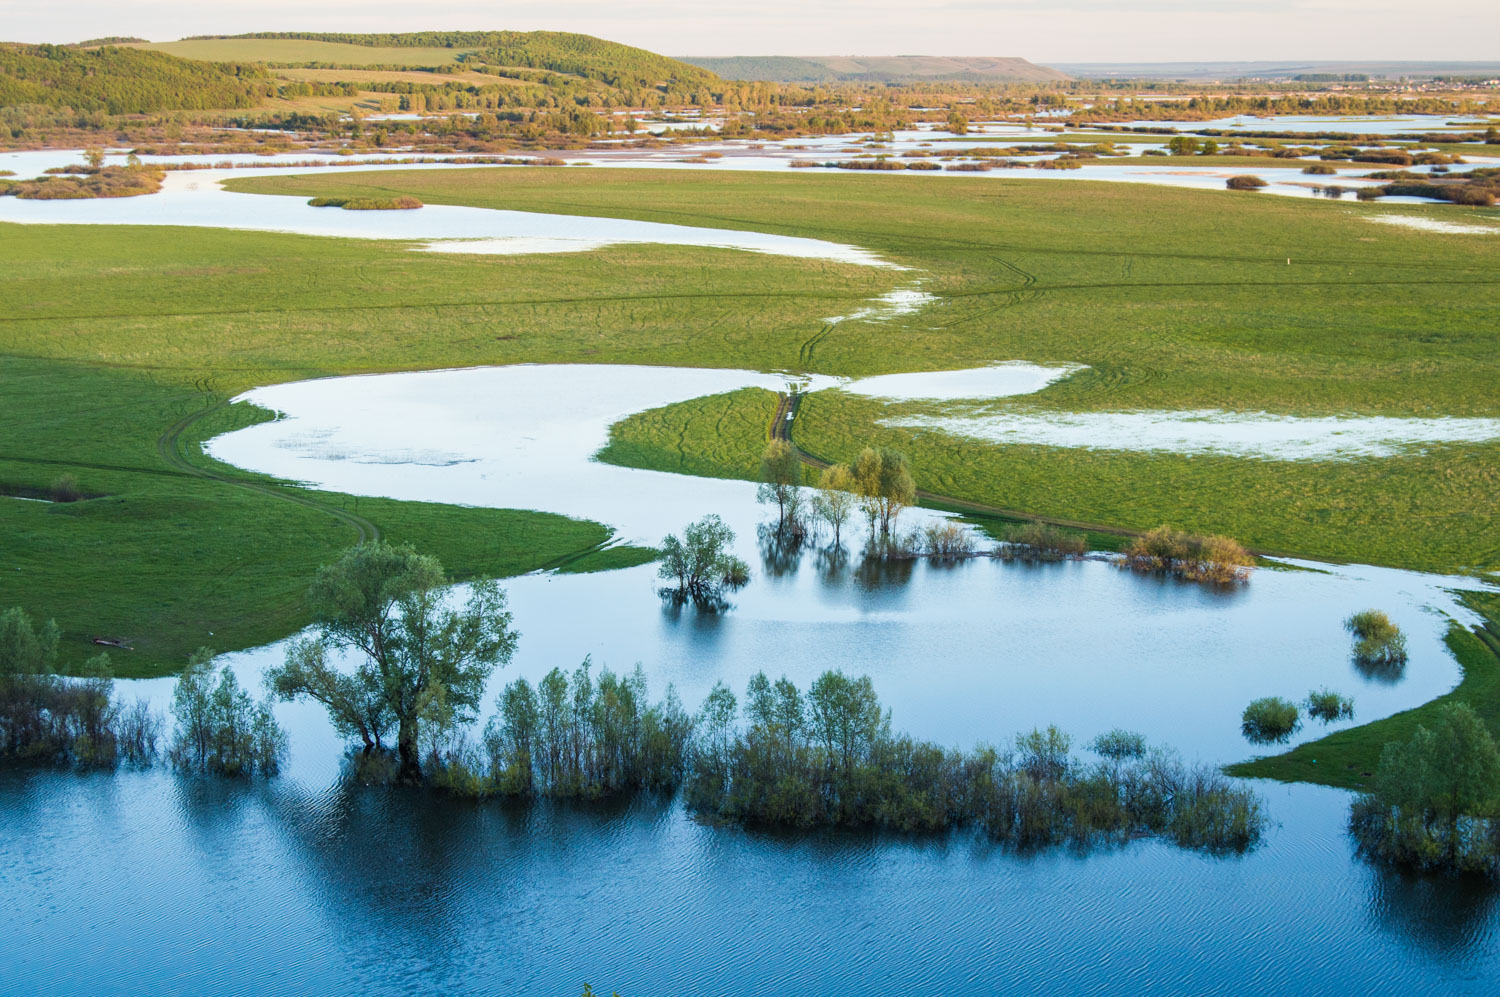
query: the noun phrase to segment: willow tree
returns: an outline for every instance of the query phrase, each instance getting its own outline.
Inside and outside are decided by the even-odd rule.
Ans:
[[[290,649],[286,663],[270,675],[274,690],[285,699],[306,697],[324,703],[340,731],[363,733],[395,727],[400,781],[419,781],[421,738],[474,720],[486,682],[495,668],[510,662],[518,639],[502,590],[492,581],[476,583],[463,607],[451,608],[446,590],[449,584],[439,561],[410,547],[374,542],[351,547],[337,562],[321,568],[307,594],[320,632],[314,643],[300,642]],[[354,652],[360,658],[352,673],[340,672],[325,652],[331,648]]]

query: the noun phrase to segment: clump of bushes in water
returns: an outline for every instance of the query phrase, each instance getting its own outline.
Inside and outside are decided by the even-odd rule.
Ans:
[[[1065,530],[1036,520],[1010,529],[1003,544],[997,551],[997,557],[1035,561],[1056,561],[1081,556],[1087,551],[1087,542],[1084,534]]]
[[[1353,636],[1355,640],[1353,651],[1354,658],[1364,664],[1387,666],[1404,664],[1407,659],[1407,645],[1405,636],[1387,614],[1380,610],[1368,609],[1353,614],[1345,620],[1344,626]]]
[[[127,706],[115,698],[108,656],[102,653],[86,663],[80,676],[68,679],[54,674],[59,635],[55,622],[39,626],[19,607],[0,613],[0,755],[86,767],[112,767],[122,761],[147,766],[156,759],[164,721],[142,698]],[[227,775],[276,772],[286,749],[286,738],[265,704],[254,705],[227,665],[215,675],[210,662],[213,653],[204,649],[195,654],[174,689],[172,711],[177,722],[167,754],[176,767]]]
[[[1384,185],[1360,188],[1356,195],[1362,200],[1372,200],[1387,196],[1409,196],[1429,198],[1469,206],[1491,206],[1500,198],[1500,169],[1474,169],[1466,173],[1447,176],[1429,176],[1401,171],[1370,174],[1375,179],[1391,179],[1395,181]]]
[[[1255,175],[1237,175],[1227,178],[1226,187],[1231,190],[1257,190],[1267,186],[1267,181]]]
[[[684,777],[686,744],[694,724],[669,685],[664,699],[653,705],[648,702],[646,677],[638,664],[632,674],[620,678],[606,668],[593,678],[587,658],[571,679],[556,667],[533,688],[524,678],[508,685],[498,698],[498,712],[484,730],[482,748],[463,743],[432,753],[433,783],[441,789],[469,796],[596,798],[638,791],[674,791]]]
[[[676,582],[676,587],[665,587],[659,590],[663,597],[680,603],[691,601],[703,608],[724,608],[724,591],[741,587],[749,581],[749,567],[744,561],[729,552],[736,535],[717,515],[711,514],[685,528],[681,539],[670,534],[661,542],[658,575],[661,579]]]
[[[1341,720],[1352,719],[1354,715],[1354,705],[1352,700],[1330,690],[1325,689],[1310,692],[1304,704],[1309,715],[1327,724]]]
[[[1326,163],[1313,163],[1303,168],[1301,173],[1313,175],[1334,175],[1338,172],[1335,167]]]
[[[108,656],[101,654],[87,662],[79,679],[64,679],[54,674],[59,635],[55,622],[38,626],[19,606],[0,613],[0,754],[30,760],[90,767],[110,767],[122,760],[145,763],[154,755],[161,724],[143,701],[129,708],[115,700]]]
[[[953,559],[973,556],[976,552],[977,545],[973,532],[961,524],[951,522],[932,523],[922,530],[919,543],[920,552],[929,557],[940,559]]]
[[[1124,552],[1121,564],[1134,570],[1164,574],[1175,574],[1189,581],[1224,584],[1246,580],[1253,559],[1236,540],[1218,535],[1199,536],[1176,530],[1167,525],[1162,525],[1133,540]]]
[[[414,197],[406,196],[394,198],[348,198],[323,196],[310,199],[308,205],[315,207],[338,207],[347,210],[409,210],[423,207],[423,202]]]
[[[230,776],[261,774],[267,776],[276,775],[287,750],[287,737],[272,715],[269,702],[254,703],[227,663],[215,672],[212,664],[213,652],[202,647],[192,657],[174,688],[172,707],[175,725],[167,755],[174,766],[185,770]]]
[[[1146,834],[1163,835],[1182,846],[1217,851],[1240,851],[1257,843],[1265,821],[1258,798],[1212,769],[1188,767],[1173,755],[1160,751],[1131,755],[1134,746],[1100,764],[1086,767],[1070,757],[1070,738],[1053,727],[1019,735],[1008,752],[983,747],[967,754],[890,731],[890,714],[882,707],[869,680],[826,671],[805,694],[784,677],[774,683],[757,673],[747,687],[743,724],[735,695],[721,683],[710,693],[697,720],[685,791],[687,805],[702,816],[752,825],[807,827],[831,825],[880,827],[908,831],[938,831],[969,825],[980,827],[992,838],[1018,848],[1039,848],[1066,842],[1120,841]]]
[[[1242,732],[1247,739],[1258,744],[1280,743],[1285,741],[1300,728],[1300,717],[1297,705],[1285,699],[1277,697],[1267,697],[1252,701],[1242,713]]]
[[[1483,721],[1468,704],[1456,703],[1441,707],[1433,726],[1420,725],[1409,741],[1385,745],[1371,791],[1351,805],[1349,826],[1362,854],[1374,860],[1424,870],[1458,872],[1500,878],[1500,753]]]
[[[0,184],[0,195],[11,195],[23,199],[86,199],[135,196],[154,193],[160,190],[164,173],[158,170],[128,167],[78,167],[78,175],[57,175],[36,179]]]

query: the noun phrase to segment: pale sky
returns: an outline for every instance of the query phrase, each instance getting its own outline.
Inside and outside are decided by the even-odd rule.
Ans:
[[[163,42],[187,35],[274,30],[407,31],[429,29],[550,29],[582,32],[672,55],[925,55],[1020,56],[1037,62],[1267,60],[1500,60],[1500,1],[1450,0],[1425,7],[1401,0],[747,0],[251,0],[0,0],[0,38],[16,41],[76,41],[88,37],[129,34]]]

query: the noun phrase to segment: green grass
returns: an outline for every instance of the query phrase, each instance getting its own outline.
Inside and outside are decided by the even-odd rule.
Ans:
[[[519,169],[385,172],[238,179],[235,188],[301,196],[385,197],[776,232],[860,245],[914,269],[894,271],[717,250],[628,245],[591,253],[504,257],[414,253],[397,243],[191,229],[61,226],[0,226],[1,484],[36,489],[70,469],[85,490],[111,496],[71,508],[0,499],[0,528],[25,537],[23,561],[0,565],[0,602],[59,617],[75,661],[90,631],[162,642],[151,667],[167,668],[210,629],[223,648],[277,637],[298,623],[295,599],[311,567],[353,539],[359,520],[438,551],[457,573],[502,573],[566,559],[604,539],[602,528],[503,524],[493,511],[441,509],[272,489],[311,500],[308,506],[194,475],[204,466],[193,440],[249,415],[226,409],[164,445],[174,423],[253,385],[356,372],[539,361],[683,364],[855,374],[962,367],[1014,359],[1087,363],[1092,368],[1028,400],[1056,410],[1219,407],[1303,414],[1499,415],[1500,244],[1484,237],[1435,236],[1366,223],[1368,212],[1471,218],[1462,208],[1348,205],[1116,184],[1050,184],[1030,179],[766,175],[742,173]],[[1493,499],[1499,462],[1494,447],[1442,447],[1425,456],[1333,466],[1025,450],[875,429],[875,403],[833,395],[808,400],[796,421],[799,444],[833,458],[882,433],[911,453],[923,486],[960,499],[1113,526],[1176,525],[1235,533],[1256,547],[1446,569],[1500,565]],[[760,455],[769,398],[751,392],[648,419],[610,443],[613,458],[698,473],[747,474]],[[913,316],[826,324],[867,298],[916,281],[940,300]],[[604,553],[581,564],[639,556]]]
[[[1493,734],[1500,738],[1500,594],[1465,592],[1461,597],[1467,606],[1484,616],[1485,624],[1471,631],[1454,622],[1445,640],[1462,668],[1462,681],[1452,692],[1419,707],[1371,723],[1332,734],[1279,755],[1248,761],[1228,768],[1229,774],[1250,778],[1267,778],[1288,782],[1313,782],[1356,790],[1367,789],[1385,743],[1408,740],[1420,723],[1432,727],[1439,707],[1456,702],[1468,703],[1484,720]]]

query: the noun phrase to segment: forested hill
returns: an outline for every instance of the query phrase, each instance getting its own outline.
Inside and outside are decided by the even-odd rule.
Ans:
[[[199,36],[195,38],[289,40],[313,41],[384,48],[444,48],[474,52],[478,61],[491,65],[544,69],[598,80],[613,86],[673,83],[691,86],[707,85],[717,81],[713,72],[653,52],[581,34],[545,31],[430,32],[363,34],[300,32],[263,32],[231,36]]]
[[[101,111],[111,114],[147,113],[168,110],[233,109],[255,107],[264,99],[270,79],[265,68],[252,64],[220,64],[192,61],[160,53],[131,48],[107,47],[88,50],[65,46],[0,43],[0,107],[31,104],[70,108],[80,112]]]
[[[937,81],[974,82],[1039,81],[1068,79],[1067,74],[1015,57],[946,57],[924,56],[858,57],[841,56],[829,57],[753,56],[749,57],[687,57],[683,61],[711,71],[724,78],[751,81],[798,82],[906,82]]]

